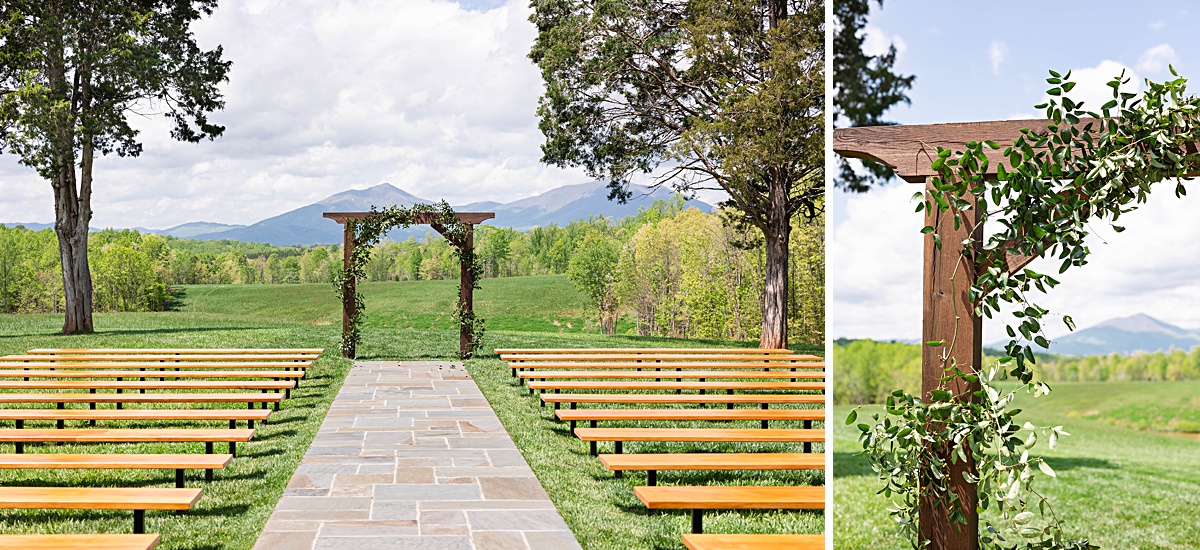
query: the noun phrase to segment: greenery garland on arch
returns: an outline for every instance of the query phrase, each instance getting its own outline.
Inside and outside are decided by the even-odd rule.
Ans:
[[[985,510],[978,538],[981,548],[1097,548],[1085,539],[1068,537],[1051,504],[1037,489],[1038,474],[1056,476],[1045,460],[1029,454],[1041,440],[1052,449],[1066,432],[1062,426],[1041,427],[1016,419],[1021,410],[1011,407],[1021,389],[1035,397],[1050,394],[1050,386],[1034,377],[1034,346],[1049,347],[1042,325],[1051,313],[1030,298],[1059,284],[1053,277],[1027,269],[1008,273],[1009,256],[1053,257],[1060,261],[1059,272],[1085,265],[1091,252],[1084,242],[1094,221],[1109,223],[1119,233],[1118,218],[1145,202],[1153,184],[1174,179],[1177,197],[1187,192],[1181,180],[1200,165],[1200,99],[1186,96],[1186,80],[1170,69],[1174,79],[1163,83],[1146,82],[1147,90],[1139,96],[1119,90],[1127,80],[1123,74],[1108,83],[1114,98],[1095,112],[1066,96],[1075,85],[1068,74],[1050,73],[1049,101],[1041,106],[1050,122],[1044,133],[1026,129],[1013,145],[1002,150],[1004,162],[990,172],[987,151],[1001,149],[995,142],[969,142],[963,152],[939,149],[929,190],[915,195],[918,211],[948,213],[956,228],[978,217],[976,229],[997,227],[996,233],[966,240],[963,254],[951,276],[952,285],[967,285],[976,316],[989,318],[1011,307],[1014,318],[1007,326],[1006,356],[990,366],[957,364],[946,358],[941,362],[945,375],[928,402],[899,389],[887,398],[884,414],[874,414],[874,424],[858,423],[863,452],[884,485],[879,493],[891,499],[890,513],[914,548],[922,547],[917,518],[920,498],[932,496],[956,524],[967,524],[958,498],[947,484],[951,464],[927,450],[931,447],[953,445],[950,463],[974,458],[980,510]],[[973,399],[954,395],[950,388],[958,380],[981,384]],[[950,349],[963,344],[947,333],[944,340],[925,344]],[[997,384],[1004,377],[1021,382],[1016,388],[1005,392]],[[933,235],[938,248],[937,229],[928,225],[921,232]],[[855,409],[846,420],[853,425],[859,414]],[[1062,320],[1073,331],[1072,318],[1063,315]],[[956,312],[959,320],[968,312]]]
[[[414,224],[426,223],[432,226],[454,245],[454,252],[462,265],[467,267],[471,276],[473,289],[479,289],[479,280],[482,274],[482,268],[468,239],[472,231],[472,224],[461,222],[453,209],[444,200],[434,204],[415,204],[410,207],[392,206],[380,211],[373,205],[368,216],[356,219],[347,219],[345,229],[353,235],[354,245],[349,264],[335,274],[333,283],[339,300],[344,302],[347,281],[359,280],[365,276],[365,268],[370,259],[371,251],[385,233],[394,228],[407,228]],[[454,315],[462,334],[470,334],[470,347],[460,351],[460,359],[469,359],[481,348],[484,332],[484,320],[467,310],[464,298],[460,293]],[[343,351],[356,348],[360,341],[365,309],[363,295],[355,287],[354,296],[355,309],[342,343]]]

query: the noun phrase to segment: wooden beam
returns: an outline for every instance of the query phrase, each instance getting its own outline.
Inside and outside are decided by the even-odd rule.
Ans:
[[[460,299],[463,305],[463,314],[468,315],[473,314],[473,291],[475,282],[473,269],[468,260],[468,255],[464,254],[460,263]],[[464,326],[460,324],[460,357],[465,357],[473,344],[473,334]],[[473,224],[467,227],[464,244],[462,242],[462,250],[473,252]]]
[[[470,224],[479,224],[486,220],[495,218],[495,213],[487,212],[461,212],[456,214],[460,222]],[[340,224],[345,224],[347,220],[354,219],[361,219],[370,216],[372,212],[325,212],[322,217],[334,220]],[[417,213],[414,217],[414,225],[423,224],[427,225],[438,218],[436,214]]]
[[[345,358],[354,359],[356,355],[356,346],[350,336],[353,326],[352,320],[356,314],[356,277],[350,277],[343,281],[343,287],[342,291],[343,297],[342,303],[343,309],[343,324],[342,353]],[[346,224],[343,220],[344,228],[344,240],[343,244],[344,262],[344,271],[350,269],[353,254],[356,242],[352,224]]]
[[[927,216],[927,224],[934,227],[941,240],[941,248],[936,247],[932,234],[924,237],[924,275],[922,342],[944,341],[940,346],[922,345],[922,396],[929,403],[931,392],[943,386],[939,379],[945,376],[944,370],[951,360],[964,372],[976,371],[981,363],[982,321],[975,313],[968,292],[977,270],[963,255],[962,242],[974,234],[977,244],[983,230],[978,221],[979,211],[973,208],[962,213],[966,218],[958,229],[954,227],[953,212],[939,212],[936,208]],[[949,489],[958,495],[966,524],[951,524],[947,508],[936,506],[932,498],[922,497],[919,506],[919,523],[921,539],[932,543],[930,547],[946,550],[976,550],[978,546],[977,486],[965,479],[964,474],[978,475],[969,451],[968,462],[959,461],[949,467],[950,478],[947,482]],[[947,387],[958,399],[973,400],[972,392],[979,390],[979,384],[968,384],[959,380]],[[940,455],[948,464],[955,453],[953,447],[947,444],[931,451]],[[933,481],[922,479],[923,486]]]

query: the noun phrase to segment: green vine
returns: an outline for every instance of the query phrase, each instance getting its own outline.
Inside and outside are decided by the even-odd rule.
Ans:
[[[1045,293],[1059,283],[1052,277],[1025,268],[1009,272],[1010,259],[1018,257],[1053,257],[1060,261],[1059,273],[1086,264],[1090,252],[1084,242],[1093,221],[1108,222],[1119,233],[1118,218],[1145,202],[1153,184],[1173,179],[1178,197],[1186,193],[1182,180],[1198,162],[1200,99],[1186,97],[1186,81],[1171,68],[1174,79],[1163,83],[1146,82],[1148,90],[1139,96],[1119,91],[1126,80],[1123,74],[1108,83],[1113,97],[1095,113],[1067,96],[1075,85],[1068,74],[1050,73],[1049,101],[1036,107],[1045,111],[1049,124],[1044,131],[1024,129],[1011,147],[1005,147],[992,175],[988,153],[1002,149],[994,142],[970,142],[962,152],[939,149],[929,190],[917,194],[919,212],[949,214],[956,228],[979,218],[976,230],[997,228],[993,235],[966,240],[960,267],[975,268],[973,273],[954,271],[951,283],[968,284],[975,315],[990,318],[1009,306],[1016,321],[1007,324],[1006,356],[986,369],[953,363],[954,335],[926,345],[942,347],[944,377],[927,402],[897,389],[887,400],[884,415],[874,414],[875,424],[858,423],[863,452],[884,484],[880,492],[892,501],[891,514],[914,548],[924,547],[917,524],[919,503],[925,497],[947,511],[953,524],[967,524],[959,497],[947,488],[952,464],[972,460],[980,509],[993,511],[980,519],[978,538],[981,548],[1098,548],[1086,540],[1069,538],[1048,500],[1036,488],[1037,475],[1055,476],[1047,461],[1029,454],[1042,439],[1053,449],[1064,427],[1041,427],[1017,420],[1020,410],[1011,407],[1021,389],[1036,398],[1050,393],[1050,386],[1034,378],[1034,346],[1050,347],[1042,325],[1051,312],[1030,300],[1032,293]],[[954,395],[950,388],[963,383],[980,385],[972,395]],[[996,383],[1005,377],[1020,384],[1004,393]],[[941,247],[935,226],[922,228]],[[1063,315],[1062,321],[1073,331],[1072,318]],[[859,414],[855,409],[846,420],[852,425]]]
[[[393,206],[380,210],[373,206],[366,217],[346,220],[346,229],[353,234],[354,248],[348,265],[335,275],[333,283],[339,300],[345,300],[346,281],[359,280],[365,276],[365,268],[370,259],[371,251],[383,234],[392,229],[400,227],[406,228],[416,223],[429,223],[454,245],[455,254],[462,265],[467,266],[475,289],[479,289],[479,281],[482,275],[482,270],[470,241],[472,225],[460,222],[456,213],[444,200],[436,204],[416,204],[410,207]],[[460,328],[460,333],[471,335],[469,348],[460,351],[460,359],[469,359],[481,348],[484,334],[484,320],[468,310],[466,302],[460,294],[454,316]],[[360,342],[365,306],[362,294],[356,288],[354,293],[355,311],[349,322],[342,344],[343,351],[355,350]]]

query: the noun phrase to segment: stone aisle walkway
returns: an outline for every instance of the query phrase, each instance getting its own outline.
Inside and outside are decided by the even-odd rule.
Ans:
[[[363,362],[353,366],[320,429],[256,543],[255,549],[318,549],[558,550],[581,548],[462,364],[449,362]]]

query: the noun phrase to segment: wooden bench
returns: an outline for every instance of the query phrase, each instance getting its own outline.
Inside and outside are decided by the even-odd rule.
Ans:
[[[628,355],[634,356],[653,355],[736,355],[779,356],[794,355],[794,351],[787,349],[731,348],[534,348],[530,349],[508,348],[493,349],[503,360],[506,356],[547,355]]]
[[[556,394],[559,390],[623,390],[627,391],[684,390],[704,392],[714,390],[731,392],[735,390],[748,391],[825,391],[825,382],[752,381],[688,381],[684,382],[670,381],[538,381],[532,380],[527,383],[531,393],[535,390],[555,390]]]
[[[539,395],[543,403],[553,403],[557,411],[561,403],[569,403],[572,409],[577,408],[577,403],[626,404],[726,404],[730,410],[736,404],[760,404],[764,410],[771,404],[822,404],[826,401],[824,394],[737,394],[731,395],[709,394],[705,395],[691,394],[676,395],[672,394],[578,394],[571,393],[563,394],[543,394]]]
[[[57,403],[60,409],[67,403],[117,403],[119,408],[122,403],[245,403],[252,409],[255,403],[262,403],[264,410],[268,403],[274,403],[277,411],[284,395],[276,393],[240,393],[234,394],[197,392],[193,393],[122,394],[111,393],[0,393],[0,404]]]
[[[26,353],[33,355],[197,355],[219,354],[224,355],[299,354],[318,355],[324,352],[324,348],[35,348]]]
[[[592,455],[597,455],[597,442],[602,441],[614,441],[614,454],[621,454],[623,441],[695,442],[823,442],[825,435],[824,430],[807,429],[753,429],[728,428],[578,428],[573,431],[581,440],[590,442],[590,451]]]
[[[0,409],[0,421],[15,421],[17,429],[23,429],[25,421],[57,421],[57,429],[63,429],[65,420],[86,420],[94,425],[96,421],[201,421],[228,420],[230,429],[236,429],[236,421],[247,421],[247,427],[253,429],[255,420],[266,422],[271,412],[266,410],[220,409],[89,409],[85,410],[73,409]]]
[[[819,470],[825,468],[825,453],[649,453],[647,454],[601,454],[598,459],[606,467],[616,473],[616,477],[621,477],[624,470],[647,471],[648,486],[657,486],[657,471],[664,470]]]
[[[650,510],[669,509],[690,509],[692,513],[692,533],[702,533],[702,517],[704,509],[825,509],[825,487],[791,486],[657,486],[652,487],[634,487],[634,493]]]
[[[0,454],[0,469],[174,469],[176,474],[175,478],[176,488],[183,488],[185,469],[205,469],[206,481],[212,482],[214,469],[224,469],[231,461],[234,455],[228,454],[29,454]]]
[[[636,362],[580,362],[556,361],[552,362],[510,362],[509,367],[514,378],[523,370],[553,369],[558,370],[594,370],[633,369],[639,371],[652,368],[657,373],[661,372],[665,373],[672,369],[678,372],[685,370],[711,369],[715,371],[742,370],[752,369],[766,371],[773,369],[790,369],[795,372],[804,369],[825,369],[824,362],[747,362],[743,361],[717,362],[640,363]]]
[[[144,511],[149,510],[190,510],[201,495],[201,490],[193,488],[96,488],[40,487],[0,487],[0,509],[77,509],[100,510],[134,510],[134,534],[140,534],[145,532]]]
[[[682,538],[685,547],[689,550],[825,550],[825,535],[791,534],[684,534]]]
[[[789,361],[793,362],[812,361],[820,361],[824,358],[813,355],[768,355],[753,353],[667,353],[634,355],[622,353],[563,354],[516,354],[506,355],[505,359],[511,362],[536,361],[628,361],[653,362],[694,361],[749,361],[770,362]]]
[[[88,360],[84,361],[13,361],[6,358],[0,358],[0,369],[72,369],[76,370],[131,369],[157,369],[161,371],[168,369],[186,370],[203,369],[201,370],[246,369],[278,369],[286,371],[294,369],[304,370],[311,366],[311,362],[228,362],[216,361],[144,362],[132,361],[124,362]]]
[[[214,390],[272,390],[276,392],[285,391],[285,398],[290,398],[290,391],[295,385],[295,381],[235,380],[141,381],[134,380],[110,381],[51,380],[17,381],[0,380],[0,389],[92,390],[115,390],[119,393],[124,390]]]
[[[567,371],[537,371],[519,372],[518,376],[523,379],[535,379],[539,380],[562,379],[675,379],[680,382],[683,378],[710,379],[776,379],[796,381],[800,379],[825,379],[826,375],[823,371],[801,371],[797,372],[779,371],[720,371],[716,370],[700,371],[605,371],[601,370]]]
[[[298,379],[304,376],[304,372],[300,370],[272,371],[251,370],[247,371],[206,371],[188,370],[178,371],[156,370],[119,370],[113,369],[91,370],[81,370],[70,368],[61,370],[49,369],[25,369],[19,370],[0,370],[0,378],[41,378],[45,379],[70,378],[145,379],[149,378],[164,379],[168,378],[197,379],[276,379]]]
[[[598,421],[718,421],[759,420],[763,429],[768,428],[768,421],[804,421],[806,428],[811,428],[811,421],[822,421],[826,418],[824,409],[772,409],[768,410],[750,409],[714,409],[710,410],[694,409],[573,409],[554,411],[558,420],[569,421],[573,432],[578,421],[589,421],[594,429]]]
[[[111,362],[115,361],[158,362],[211,361],[256,362],[270,361],[279,362],[313,361],[320,356],[312,354],[277,353],[279,354],[190,354],[186,355],[162,354],[71,354],[64,355],[48,354],[16,354],[0,357],[0,361],[10,362],[14,361],[25,362],[66,361],[102,361]]]
[[[0,548],[7,548],[25,550],[153,550],[159,543],[159,534],[46,534],[26,535],[8,534],[0,536]]]
[[[24,452],[24,444],[57,442],[72,443],[137,443],[160,442],[204,442],[206,446],[206,454],[213,454],[213,443],[218,442],[229,442],[229,455],[236,455],[236,443],[250,441],[255,433],[253,429],[159,429],[0,429],[0,443],[14,443],[17,455]]]

